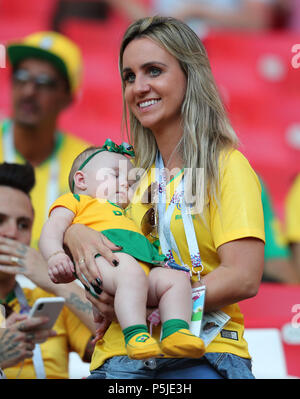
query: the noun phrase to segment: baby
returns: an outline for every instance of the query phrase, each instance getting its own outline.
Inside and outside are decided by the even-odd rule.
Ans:
[[[205,352],[203,341],[188,330],[192,309],[190,280],[185,273],[169,268],[151,266],[164,263],[167,259],[159,254],[157,250],[143,234],[141,230],[125,213],[133,190],[133,182],[127,179],[133,167],[127,156],[133,154],[132,148],[118,146],[108,139],[102,148],[93,147],[86,150],[75,159],[69,177],[69,182],[72,193],[66,194],[57,199],[49,211],[49,218],[43,228],[39,244],[41,251],[48,263],[50,277],[54,283],[66,282],[75,270],[72,262],[63,249],[63,237],[66,230],[72,223],[81,223],[99,231],[118,246],[122,247],[122,251],[118,252],[119,266],[114,268],[100,255],[95,257],[102,280],[97,279],[104,290],[115,297],[114,305],[117,318],[123,332],[128,356],[133,359],[143,359],[160,356],[164,354],[184,358],[200,358]],[[146,317],[146,306],[154,307],[158,305],[162,326],[162,333],[160,345],[148,332]]]

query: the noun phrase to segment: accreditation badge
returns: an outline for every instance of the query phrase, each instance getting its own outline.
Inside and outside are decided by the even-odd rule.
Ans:
[[[192,315],[190,325],[190,331],[195,335],[199,337],[200,337],[201,331],[202,322],[203,318],[206,288],[203,284],[200,286],[192,289]]]
[[[230,319],[228,315],[222,311],[217,311],[206,313],[204,313],[205,297],[206,291],[206,287],[203,285],[192,289],[192,299],[193,303],[192,308],[192,315],[190,325],[190,331],[195,335],[199,337],[203,340],[206,348],[220,332]]]

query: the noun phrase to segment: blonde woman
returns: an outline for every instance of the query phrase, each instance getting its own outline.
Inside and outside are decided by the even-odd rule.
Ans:
[[[162,252],[167,255],[174,254],[175,261],[189,266],[192,272],[191,285],[196,287],[203,283],[206,287],[205,312],[221,310],[231,317],[229,322],[207,347],[205,356],[200,359],[171,359],[166,357],[149,362],[128,360],[120,326],[114,321],[105,334],[104,340],[96,345],[91,366],[91,378],[253,378],[247,344],[243,337],[244,327],[243,317],[238,306],[239,301],[256,295],[262,277],[264,250],[264,231],[260,184],[256,175],[246,159],[237,149],[238,140],[227,118],[214,82],[206,52],[197,35],[184,23],[172,18],[158,16],[135,21],[126,31],[121,45],[119,62],[123,90],[125,123],[129,124],[131,142],[135,145],[136,165],[146,171],[130,205],[130,215],[139,225],[150,205],[143,203],[143,193],[153,183],[160,188],[156,206],[158,215],[158,234]],[[64,238],[76,262],[77,271],[83,273],[91,283],[101,276],[94,262],[95,254],[100,253],[114,266],[118,260],[114,252],[118,248],[102,236],[80,225],[70,227]],[[103,291],[98,299],[88,297],[105,316],[113,319],[113,298]],[[153,337],[159,340],[160,330],[160,326],[153,329]]]

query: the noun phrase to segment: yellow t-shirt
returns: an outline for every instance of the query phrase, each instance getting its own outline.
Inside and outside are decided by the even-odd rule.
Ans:
[[[286,213],[285,217],[286,229],[286,235],[288,242],[300,242],[300,174],[299,174],[293,184],[289,192],[286,200],[285,209]]]
[[[232,150],[223,162],[223,167],[220,173],[220,208],[211,201],[205,208],[203,217],[195,214],[193,218],[195,232],[204,269],[202,275],[206,274],[218,267],[220,261],[217,252],[217,248],[224,243],[241,238],[255,237],[264,241],[264,224],[261,197],[261,188],[258,178],[245,157],[238,150]],[[224,329],[236,332],[232,336],[238,339],[229,338],[229,334],[223,337],[219,334],[207,348],[207,352],[226,352],[250,359],[246,342],[243,337],[244,329],[244,320],[238,304],[232,304],[221,309],[231,317]],[[96,344],[91,364],[91,370],[97,368],[109,357],[121,355],[126,355],[124,339],[120,327],[117,323],[112,323],[104,337],[103,341]],[[184,263],[191,266],[191,262],[183,225],[179,208],[176,206],[171,221],[171,230]],[[147,205],[143,205],[139,201],[149,184],[151,174],[154,179],[154,174],[149,173],[147,178],[143,179],[133,199],[130,209],[132,217],[139,225],[147,209]],[[179,173],[171,182],[170,193],[172,194],[181,180],[182,173]],[[160,330],[159,326],[153,328],[153,336],[159,340]],[[179,258],[174,254],[175,259],[179,264]]]
[[[102,200],[85,195],[81,195],[69,193],[63,195],[56,200],[49,210],[49,215],[54,208],[61,206],[71,210],[74,214],[73,224],[80,223],[103,233],[109,240],[122,247],[120,252],[124,252],[136,258],[147,275],[149,274],[149,266],[145,262],[156,265],[156,261],[164,261],[165,257],[160,255],[156,247],[151,244],[143,234],[142,231],[133,220],[126,215],[126,210],[111,202],[106,200]]]
[[[65,379],[69,378],[68,369],[69,353],[73,351],[77,352],[82,359],[88,342],[92,336],[91,331],[65,306],[64,306],[53,328],[57,333],[56,337],[51,337],[44,343],[40,345],[47,380],[48,379]],[[22,288],[29,305],[31,307],[38,298],[53,296],[39,288],[32,289]],[[36,377],[32,359],[25,359],[24,364],[18,378],[23,379],[35,379]],[[16,379],[23,362],[11,367],[7,368],[3,370],[8,379]],[[17,314],[20,310],[18,299],[14,297],[8,303]]]
[[[53,209],[60,206],[64,207],[72,211],[75,215],[72,223],[75,224],[77,223],[85,225],[98,231],[102,231],[112,229],[122,229],[131,231],[142,234],[142,233],[134,221],[127,217],[125,211],[117,205],[105,200],[101,200],[85,195],[81,195],[68,193],[61,196],[54,202],[49,211],[49,215]]]
[[[35,211],[35,218],[32,233],[32,238],[31,245],[37,249],[38,247],[38,242],[43,225],[47,218],[48,214],[48,210],[50,206],[58,196],[69,191],[68,182],[68,177],[73,161],[77,155],[89,146],[89,144],[73,136],[58,132],[56,138],[56,142],[54,150],[48,159],[42,162],[39,166],[35,167],[35,173],[36,183],[30,195],[32,200],[33,207]],[[10,120],[6,119],[0,125],[0,162],[9,162],[24,163],[25,161],[21,154],[16,151],[13,144],[12,124]]]

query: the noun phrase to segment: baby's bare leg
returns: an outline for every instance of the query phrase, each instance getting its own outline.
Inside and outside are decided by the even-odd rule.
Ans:
[[[140,324],[146,324],[146,306],[148,291],[148,279],[144,271],[135,259],[130,255],[123,253],[118,253],[119,262],[119,266],[113,267],[102,257],[97,257],[96,260],[98,267],[99,267],[103,282],[103,289],[109,293],[116,296],[115,297],[114,305],[117,318],[123,330],[129,326]]]
[[[158,267],[152,269],[149,275],[149,291],[148,302],[149,306],[159,306],[162,323],[170,319],[178,319],[185,320],[188,324],[191,320],[192,304],[191,285],[189,277],[184,272],[180,271]]]
[[[149,301],[151,306],[151,301],[159,302],[160,317],[163,324],[162,329],[161,348],[163,353],[176,357],[183,358],[200,358],[205,352],[205,348],[204,343],[201,338],[195,336],[189,330],[189,324],[191,319],[192,307],[192,303],[191,286],[189,276],[182,272],[170,269],[157,268],[151,270],[149,278]]]
[[[98,258],[97,261],[103,280],[103,288],[115,296],[114,307],[120,325],[123,331],[126,349],[129,357],[135,359],[144,359],[157,356],[161,353],[160,348],[156,340],[152,338],[148,332],[146,320],[146,305],[148,293],[148,278],[142,268],[134,258],[129,255],[122,253],[118,253],[118,257],[120,261],[118,266],[114,268],[103,258]]]

